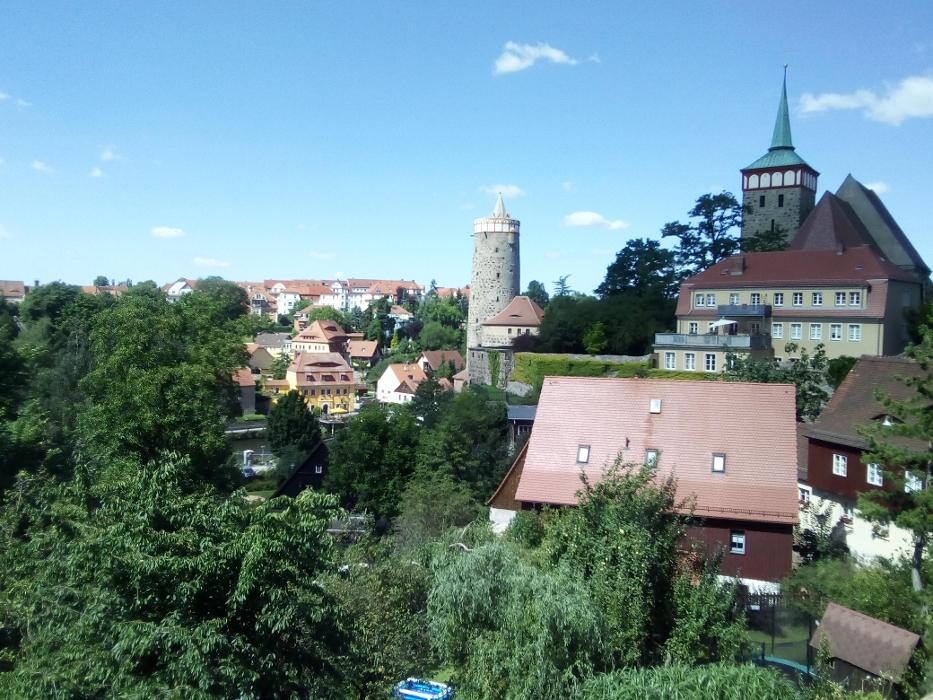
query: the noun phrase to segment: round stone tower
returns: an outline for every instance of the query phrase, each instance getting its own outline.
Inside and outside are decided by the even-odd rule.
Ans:
[[[512,218],[506,210],[500,193],[494,210],[490,216],[474,219],[474,249],[471,279],[467,334],[468,356],[469,349],[482,346],[482,323],[504,309],[514,297],[520,294],[519,221]]]

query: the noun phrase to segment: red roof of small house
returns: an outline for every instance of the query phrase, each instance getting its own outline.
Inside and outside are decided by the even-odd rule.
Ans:
[[[339,342],[346,339],[346,333],[342,327],[334,321],[326,320],[316,320],[299,333],[293,340],[297,341],[331,343],[332,342]]]
[[[459,371],[463,369],[465,364],[462,355],[456,350],[435,350],[433,351],[424,351],[421,356],[432,371],[436,371],[445,363],[452,363],[455,371]]]
[[[544,315],[543,311],[533,300],[526,296],[516,296],[502,311],[483,322],[483,325],[498,326],[520,326],[535,327],[539,326]]]
[[[440,298],[455,297],[459,295],[469,300],[470,293],[470,289],[469,285],[464,287],[455,288],[447,287],[440,287],[435,290],[436,295]]]
[[[256,386],[256,380],[250,369],[246,367],[235,370],[233,376],[234,382],[241,387],[252,387]]]
[[[348,344],[348,354],[351,358],[372,359],[377,354],[379,346],[378,341],[356,340],[350,340]]]
[[[837,604],[830,602],[810,642],[811,646],[818,648],[824,639],[828,642],[831,656],[877,676],[891,679],[896,682],[900,681],[920,640],[917,634]]]
[[[697,517],[714,517],[789,524],[797,523],[798,505],[795,428],[795,389],[793,385],[671,380],[549,377],[544,380],[516,498],[527,503],[572,505],[577,502],[583,471],[595,483],[618,458],[624,463],[644,463],[647,450],[658,450],[658,474],[676,476],[679,500],[694,497]],[[725,470],[720,473],[712,472],[713,455],[725,455]],[[580,446],[589,447],[587,464],[577,463]]]
[[[22,281],[6,280],[0,280],[0,298],[20,298],[24,297],[26,292],[24,283]]]
[[[859,428],[882,422],[888,412],[875,396],[877,391],[896,400],[902,400],[915,396],[915,390],[905,384],[903,378],[914,379],[927,376],[929,372],[908,358],[862,356],[852,368],[815,421],[802,427],[802,433],[807,437],[840,444],[859,449],[866,449],[867,442],[858,432]],[[923,441],[899,436],[893,440],[907,449],[923,451],[926,445]]]
[[[398,305],[392,305],[390,309],[389,314],[394,317],[402,319],[408,319],[413,317],[414,315],[409,311],[402,306]]]
[[[392,390],[405,393],[414,393],[417,388],[427,377],[427,376],[419,365],[415,363],[406,364],[399,363],[395,364],[390,364],[386,369],[383,376],[387,373],[394,377],[398,387]]]
[[[339,383],[346,384],[354,381],[353,371],[341,355],[334,353],[298,353],[288,368],[289,373],[294,372],[297,385],[301,387],[324,385],[331,383]]]

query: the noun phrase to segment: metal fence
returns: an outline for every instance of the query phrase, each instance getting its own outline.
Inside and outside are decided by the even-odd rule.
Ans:
[[[746,615],[751,643],[748,659],[761,663],[779,666],[797,673],[811,675],[814,662],[813,654],[809,642],[814,630],[814,621],[811,616],[789,604],[782,594],[749,593],[739,597]]]

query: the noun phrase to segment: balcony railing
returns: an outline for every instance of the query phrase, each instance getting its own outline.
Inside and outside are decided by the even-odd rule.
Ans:
[[[772,310],[771,305],[763,304],[727,304],[718,306],[718,313],[722,318],[741,317],[770,317]]]
[[[757,334],[753,335],[743,334],[730,335],[726,334],[692,334],[670,333],[657,333],[655,337],[655,345],[669,347],[673,346],[688,347],[698,347],[721,348],[741,350],[753,350],[766,349],[771,346],[771,336],[766,334]]]

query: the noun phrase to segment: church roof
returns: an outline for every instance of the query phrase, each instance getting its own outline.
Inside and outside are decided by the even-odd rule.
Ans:
[[[869,245],[877,249],[872,238],[860,219],[846,202],[827,191],[790,241],[789,250],[834,250],[841,246],[847,248],[865,245]]]
[[[770,148],[767,153],[742,170],[760,169],[776,167],[803,165],[810,167],[795,151],[792,140],[786,89],[786,73],[783,85]]]
[[[494,210],[492,214],[492,218],[505,219],[511,218],[506,210],[501,192],[498,195],[497,201]]]
[[[875,245],[879,248],[886,258],[897,266],[916,270],[923,277],[929,275],[930,270],[876,193],[863,185],[850,174],[836,192],[836,196],[847,203],[864,225]]]

